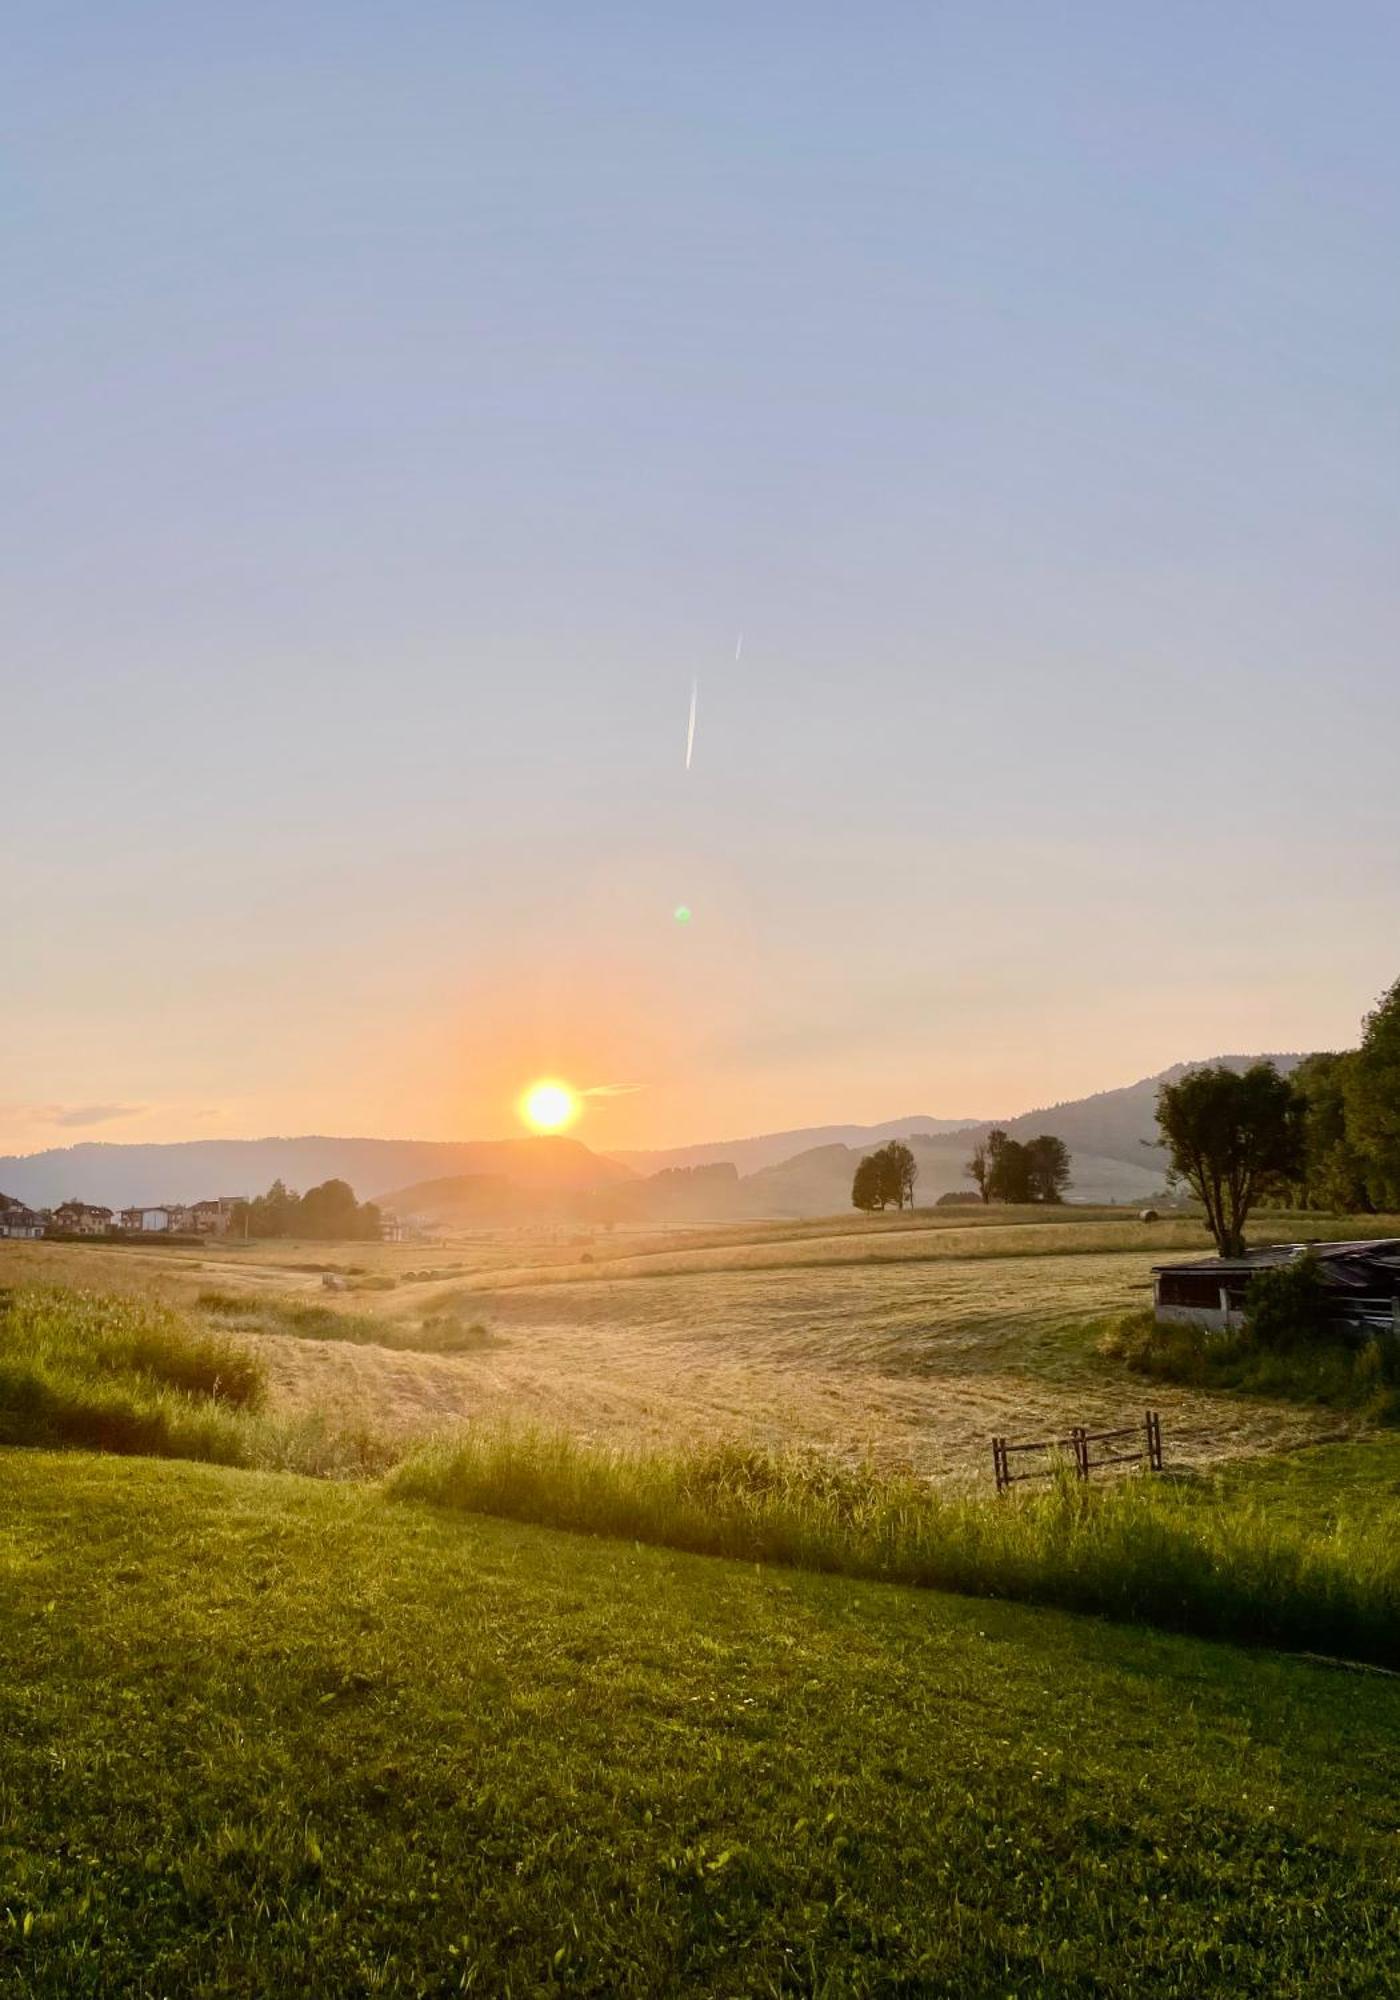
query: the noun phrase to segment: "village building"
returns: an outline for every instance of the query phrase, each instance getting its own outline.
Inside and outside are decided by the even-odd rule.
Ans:
[[[1196,1325],[1210,1331],[1227,1331],[1242,1324],[1249,1282],[1261,1272],[1291,1263],[1310,1253],[1316,1258],[1329,1321],[1354,1329],[1359,1336],[1400,1328],[1400,1238],[1264,1246],[1233,1259],[1215,1257],[1153,1268],[1154,1316],[1159,1323]]]
[[[47,1218],[16,1199],[0,1194],[0,1238],[32,1240],[42,1238],[47,1226]]]
[[[230,1228],[235,1210],[246,1202],[246,1196],[227,1196],[196,1201],[189,1210],[190,1225],[198,1234],[225,1235]]]
[[[189,1229],[189,1210],[182,1205],[162,1205],[130,1207],[121,1211],[120,1226],[125,1231],[147,1234],[182,1233]]]
[[[52,1213],[52,1227],[65,1233],[87,1236],[102,1236],[114,1227],[114,1211],[107,1207],[71,1199],[59,1205]]]

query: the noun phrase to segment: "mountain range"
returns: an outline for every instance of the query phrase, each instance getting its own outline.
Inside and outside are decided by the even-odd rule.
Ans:
[[[317,1136],[131,1144],[87,1142],[28,1155],[0,1157],[0,1191],[33,1206],[51,1206],[71,1196],[116,1207],[137,1203],[190,1202],[207,1196],[261,1192],[277,1177],[299,1190],[336,1176],[394,1212],[444,1227],[542,1220],[656,1223],[825,1214],[845,1209],[857,1159],[893,1137],[909,1142],[919,1166],[919,1205],[971,1187],[964,1165],[974,1144],[997,1122],[1015,1139],[1050,1132],[1063,1139],[1073,1155],[1072,1200],[1097,1202],[1142,1200],[1162,1189],[1166,1160],[1155,1140],[1154,1108],[1158,1086],[1200,1065],[1183,1063],[1133,1084],[1000,1120],[951,1120],[917,1115],[876,1124],[815,1127],[654,1152],[596,1153],[576,1139],[560,1136],[468,1143]],[[1288,1053],[1270,1058],[1286,1072],[1301,1058]],[[1211,1059],[1241,1068],[1258,1057],[1230,1056]]]

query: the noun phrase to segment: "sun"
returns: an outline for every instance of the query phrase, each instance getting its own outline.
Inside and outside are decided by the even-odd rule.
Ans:
[[[541,1079],[532,1084],[523,1092],[519,1102],[519,1112],[524,1122],[534,1131],[543,1133],[560,1132],[574,1122],[582,1108],[578,1093],[568,1084],[556,1079]]]

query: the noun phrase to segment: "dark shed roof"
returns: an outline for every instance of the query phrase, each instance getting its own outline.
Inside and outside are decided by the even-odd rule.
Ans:
[[[1234,1259],[1210,1258],[1153,1267],[1154,1275],[1169,1273],[1198,1273],[1204,1276],[1243,1277],[1292,1262],[1310,1252],[1317,1258],[1323,1282],[1334,1289],[1362,1294],[1400,1294],[1400,1238],[1268,1245]]]

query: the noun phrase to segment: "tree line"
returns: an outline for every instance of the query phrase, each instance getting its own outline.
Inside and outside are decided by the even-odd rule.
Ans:
[[[382,1229],[382,1217],[376,1204],[357,1202],[353,1189],[343,1180],[333,1178],[299,1195],[277,1179],[266,1194],[236,1205],[230,1220],[231,1235],[255,1237],[286,1237],[320,1240],[379,1240]]]
[[[1071,1177],[1071,1155],[1062,1140],[1045,1134],[1022,1145],[998,1127],[977,1146],[965,1169],[977,1184],[982,1200],[1022,1204],[1061,1202]],[[852,1205],[868,1213],[894,1205],[901,1210],[913,1206],[918,1167],[910,1147],[895,1140],[862,1158],[856,1167],[852,1188]]]
[[[1205,1066],[1158,1090],[1157,1118],[1173,1182],[1186,1185],[1201,1205],[1221,1256],[1243,1255],[1245,1225],[1254,1206],[1265,1199],[1284,1200],[1305,1208],[1360,1214],[1400,1210],[1400,983],[1398,979],[1364,1020],[1361,1045],[1355,1052],[1311,1054],[1285,1079],[1271,1062],[1258,1063],[1241,1073],[1222,1066]]]
[[[976,1184],[983,1203],[997,1202],[1017,1205],[1061,1203],[1071,1180],[1071,1155],[1065,1143],[1055,1135],[1043,1134],[1023,1143],[1009,1137],[1005,1131],[996,1127],[975,1148],[964,1169]]]

